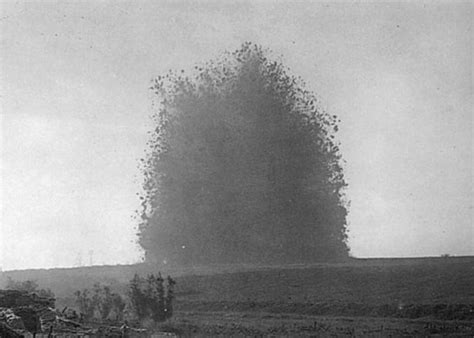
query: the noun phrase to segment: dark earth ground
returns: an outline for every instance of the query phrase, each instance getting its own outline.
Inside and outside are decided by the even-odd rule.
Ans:
[[[8,276],[16,280],[36,279],[41,288],[50,288],[57,296],[57,309],[65,306],[74,307],[74,290],[92,287],[95,282],[107,283],[120,292],[126,293],[126,285],[135,272],[143,275],[160,271],[171,276],[177,280],[175,315],[171,321],[160,325],[160,330],[173,332],[185,336],[235,335],[256,336],[423,336],[429,335],[474,336],[474,257],[450,257],[444,258],[381,259],[354,259],[343,263],[272,266],[238,265],[217,265],[205,267],[195,267],[175,268],[167,266],[153,266],[142,264],[123,266],[108,266],[65,269],[10,271],[2,273],[1,279],[5,282]]]

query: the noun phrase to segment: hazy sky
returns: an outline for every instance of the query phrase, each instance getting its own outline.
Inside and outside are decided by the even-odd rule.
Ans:
[[[387,256],[474,255],[473,205],[472,60],[472,11],[469,2],[383,3],[329,3],[280,1],[219,3],[215,2],[91,2],[1,2],[1,177],[1,219],[0,266],[7,269],[95,264],[136,262],[141,255],[134,238],[137,223],[132,217],[138,205],[141,178],[137,164],[144,151],[150,125],[150,79],[170,69],[190,69],[196,64],[219,56],[223,51],[237,49],[243,41],[253,41],[269,48],[320,96],[327,110],[340,116],[342,121],[339,135],[349,187],[346,195],[351,202],[349,219],[351,253],[358,257]]]

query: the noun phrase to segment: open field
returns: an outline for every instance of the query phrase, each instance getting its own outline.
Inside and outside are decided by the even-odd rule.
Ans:
[[[312,316],[285,314],[253,313],[239,312],[181,312],[171,322],[163,326],[163,330],[169,330],[181,336],[286,336],[346,337],[417,336],[439,335],[460,336],[474,336],[473,322],[459,321],[440,321],[425,319],[414,320],[394,318],[362,317]]]
[[[474,257],[451,257],[446,258],[394,259],[378,259],[352,260],[344,263],[274,266],[235,265],[201,267],[173,268],[168,266],[154,267],[143,264],[136,265],[43,270],[9,271],[2,274],[3,283],[7,277],[17,280],[35,279],[42,288],[49,288],[57,295],[57,307],[74,306],[73,292],[78,289],[89,288],[96,282],[108,283],[121,292],[126,292],[126,284],[135,272],[143,274],[161,271],[177,279],[175,310],[176,314],[173,320],[165,325],[176,332],[185,335],[243,334],[254,335],[351,335],[362,336],[435,334],[474,335]]]

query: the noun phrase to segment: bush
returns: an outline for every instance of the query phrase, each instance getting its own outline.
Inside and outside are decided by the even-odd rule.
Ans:
[[[121,296],[117,293],[112,292],[109,286],[98,283],[94,284],[92,293],[87,289],[75,292],[76,300],[76,305],[78,306],[84,320],[90,320],[97,317],[103,321],[109,318],[112,312],[115,313],[115,320],[122,321],[123,317],[123,311],[125,307],[125,303]]]
[[[111,318],[114,313],[114,319],[118,321],[123,321],[126,304],[128,303],[134,317],[142,323],[149,322],[155,323],[164,321],[172,316],[173,312],[174,288],[176,283],[169,275],[165,280],[160,273],[156,276],[152,274],[146,278],[142,278],[136,273],[129,284],[128,300],[126,301],[117,293],[113,292],[109,286],[96,283],[93,287],[92,292],[87,289],[75,291],[76,303],[80,311],[82,320],[89,321],[95,318],[104,321]]]
[[[38,283],[34,280],[18,281],[14,280],[10,277],[8,277],[6,287],[7,290],[14,290],[25,291],[31,293],[35,293],[39,296],[49,298],[55,298],[55,296],[53,292],[49,289],[39,289],[39,287]]]
[[[176,283],[169,275],[167,278],[165,287],[165,280],[160,273],[156,276],[150,274],[146,279],[141,277],[137,274],[135,274],[129,285],[129,295],[132,308],[135,314],[140,321],[151,319],[155,322],[161,322],[171,317],[173,313],[173,308],[172,304],[174,297],[174,286]]]

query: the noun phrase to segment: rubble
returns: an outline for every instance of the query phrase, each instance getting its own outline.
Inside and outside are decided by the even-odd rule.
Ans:
[[[56,310],[52,308],[48,307],[49,308],[45,308],[39,309],[37,313],[40,321],[40,328],[42,332],[47,332],[49,331],[52,326],[53,328],[56,321],[57,315],[57,314]]]
[[[15,290],[0,290],[0,307],[13,308],[23,306],[46,307],[55,307],[55,298],[40,297],[35,293],[30,293],[25,291]]]
[[[36,311],[31,307],[25,306],[21,306],[23,307],[17,307],[13,309],[14,314],[22,320],[23,324],[23,329],[29,332],[35,333],[36,332],[40,331],[40,320]],[[11,326],[13,325],[8,324]]]
[[[65,308],[61,311],[55,309],[55,299],[42,297],[35,294],[17,290],[0,290],[0,337],[10,337],[14,338],[21,337],[71,337],[148,337],[147,330],[131,328],[124,324],[123,326],[98,325],[94,328],[88,327],[77,321],[79,317],[74,310]]]
[[[4,322],[5,323],[10,327],[13,329],[21,330],[25,330],[25,326],[23,320],[20,316],[16,315],[12,309],[6,308],[0,308],[0,321]]]
[[[1,337],[20,338],[24,336],[18,333],[13,329],[6,324],[4,322],[0,321],[0,337]]]

